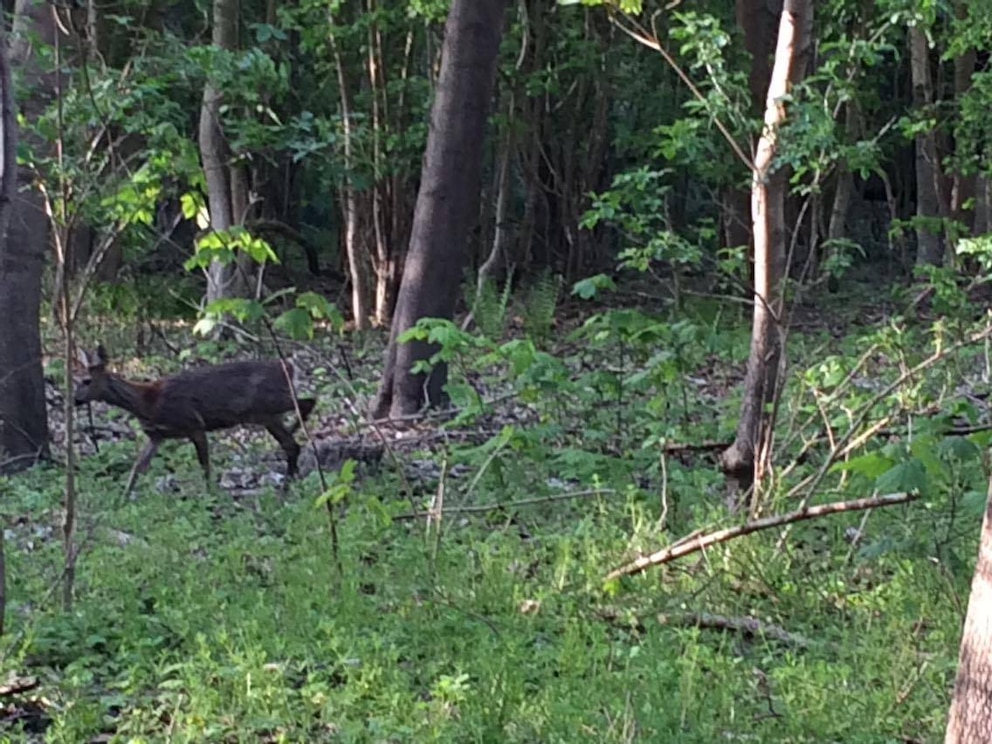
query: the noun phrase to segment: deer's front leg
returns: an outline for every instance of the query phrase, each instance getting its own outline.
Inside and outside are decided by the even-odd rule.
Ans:
[[[146,472],[150,463],[157,451],[160,440],[150,437],[148,442],[142,450],[137,459],[130,473],[125,489],[125,498],[129,496],[132,490],[138,474]]]

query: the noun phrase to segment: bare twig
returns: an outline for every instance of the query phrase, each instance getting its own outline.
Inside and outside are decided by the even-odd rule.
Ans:
[[[706,97],[685,71],[663,45],[657,35],[649,31],[636,21],[632,16],[621,12],[611,15],[611,20],[621,31],[640,44],[659,53],[671,68],[687,87],[696,99],[709,109],[709,103]],[[711,114],[712,121],[737,157],[750,171],[754,170],[753,161],[743,150],[729,129],[717,115]]]
[[[817,471],[804,479],[790,490],[788,497],[792,498],[804,491],[806,492],[801,509],[805,507],[818,485],[830,470],[831,466],[846,452],[848,443],[854,440],[860,429],[865,423],[876,405],[885,399],[908,380],[947,358],[951,357],[962,348],[979,343],[992,336],[992,324],[943,349],[939,349],[921,362],[902,373],[898,378],[875,394],[864,406],[847,431],[836,443]]]

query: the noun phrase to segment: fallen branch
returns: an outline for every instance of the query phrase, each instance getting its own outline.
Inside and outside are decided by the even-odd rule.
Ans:
[[[508,502],[450,507],[445,507],[440,513],[445,515],[452,514],[485,513],[502,509],[514,509],[525,506],[530,506],[560,501],[597,496],[613,495],[617,492],[612,489],[593,489],[584,491],[575,491],[541,497],[537,497]],[[430,516],[427,512],[401,514],[393,517],[393,520],[404,521]],[[434,517],[439,514],[435,510]]]
[[[706,441],[697,443],[669,443],[662,446],[661,450],[667,454],[675,454],[700,452],[715,451],[722,451],[730,446],[733,442],[721,441]]]
[[[39,682],[36,676],[21,676],[11,673],[0,685],[0,697],[7,697],[31,691],[39,687]]]
[[[918,499],[920,494],[910,493],[898,493],[843,502],[838,502],[809,507],[785,514],[766,517],[711,533],[700,535],[694,539],[684,540],[657,552],[640,558],[610,572],[603,580],[608,581],[640,573],[651,567],[661,565],[685,556],[731,540],[763,530],[838,513],[858,511],[906,503]]]
[[[778,625],[765,622],[752,616],[730,617],[703,612],[698,613],[660,614],[657,619],[659,624],[676,627],[690,627],[737,632],[748,638],[768,639],[799,648],[806,648],[812,645],[811,641],[804,636],[792,633]]]
[[[779,625],[761,620],[750,615],[732,617],[705,612],[680,612],[678,613],[661,613],[656,616],[657,624],[671,627],[694,628],[706,629],[738,633],[749,639],[761,639],[775,641],[801,650],[813,646],[816,642],[802,635],[791,632]],[[604,607],[597,611],[597,615],[602,619],[612,624],[632,624],[638,632],[646,632],[647,628],[645,620],[635,616],[631,622],[626,613],[614,607]]]

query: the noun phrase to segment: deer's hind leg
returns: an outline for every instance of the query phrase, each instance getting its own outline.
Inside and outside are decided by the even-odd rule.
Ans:
[[[294,478],[298,473],[297,467],[298,459],[301,449],[299,445],[295,440],[289,430],[277,418],[263,423],[266,429],[278,442],[282,448],[287,458],[287,474],[289,478]]]
[[[296,416],[296,410],[293,411],[294,416],[291,424],[288,430],[291,434],[296,432],[302,423],[306,421],[313,410],[317,401],[313,398],[300,398],[296,400],[299,411],[299,416]]]
[[[195,446],[199,462],[203,470],[208,488],[211,484],[211,470],[209,458],[209,453],[207,437],[205,432],[202,431],[189,434],[189,439]]]

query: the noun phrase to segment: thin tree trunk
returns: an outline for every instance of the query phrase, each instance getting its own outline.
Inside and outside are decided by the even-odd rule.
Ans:
[[[772,68],[772,58],[775,48],[775,23],[777,13],[766,0],[735,0],[735,13],[737,24],[743,31],[744,45],[751,58],[748,73],[748,86],[751,93],[751,108],[756,115],[764,110],[767,90]],[[748,191],[736,185],[732,185],[723,190],[721,209],[721,235],[725,248],[735,248],[741,246],[752,247],[750,196]]]
[[[990,186],[989,181],[984,175],[977,175],[976,180],[975,209],[974,225],[973,226],[974,234],[981,235],[992,230],[992,203],[990,203]]]
[[[854,190],[854,179],[847,162],[841,162],[837,171],[835,188],[826,233],[826,239],[823,250],[824,257],[830,256],[837,249],[837,242],[847,238],[847,219]],[[850,142],[856,137],[856,117],[853,101],[845,103],[845,130]],[[827,285],[830,291],[837,291],[837,279],[833,276],[827,276]],[[810,279],[822,279],[822,261],[820,266],[814,267]]]
[[[941,212],[938,182],[940,176],[935,133],[931,130],[917,134],[915,140],[916,186],[917,248],[916,265],[939,265],[943,263],[944,247],[940,231],[936,224]],[[933,101],[933,89],[930,71],[929,52],[925,30],[918,25],[909,28],[914,107],[919,111],[931,105]]]
[[[229,230],[246,215],[235,213],[234,194],[245,186],[243,179],[234,176],[229,163],[230,155],[221,121],[221,108],[223,93],[208,79],[204,88],[199,125],[199,144],[206,182],[211,230],[221,232]],[[221,299],[246,295],[248,284],[237,262],[226,264],[214,260],[207,271],[207,303]],[[213,0],[212,44],[221,49],[232,50],[238,47],[238,0]],[[238,202],[247,202],[246,196],[238,195]]]
[[[391,289],[393,285],[391,275],[393,263],[386,237],[384,206],[388,181],[383,177],[386,167],[380,135],[388,118],[384,57],[381,31],[377,23],[372,23],[369,28],[367,65],[372,105],[372,148],[374,183],[371,196],[372,202],[371,216],[375,248],[372,253],[375,282],[375,325],[385,325],[388,321],[392,304]],[[373,17],[377,9],[375,0],[367,0],[368,14]]]
[[[368,328],[370,315],[369,300],[371,293],[368,283],[368,274],[363,265],[363,258],[358,241],[358,202],[352,180],[354,174],[353,135],[351,125],[351,112],[350,95],[345,74],[344,65],[333,31],[334,23],[332,18],[332,32],[330,36],[330,43],[335,63],[341,108],[343,153],[345,171],[342,181],[341,191],[342,213],[344,225],[344,246],[349,272],[353,318],[356,330],[364,330]]]
[[[769,448],[762,446],[768,441],[773,422],[766,408],[775,397],[778,369],[782,351],[778,325],[782,307],[781,285],[786,251],[785,204],[787,182],[785,172],[772,170],[777,152],[777,134],[786,118],[784,98],[794,84],[802,78],[811,41],[813,12],[812,0],[785,0],[781,14],[775,58],[768,87],[763,131],[757,147],[752,176],[751,208],[755,251],[754,270],[754,300],[751,347],[747,367],[740,418],[735,441],[721,456],[721,465],[731,482],[732,489],[747,487],[761,478]]]
[[[970,234],[974,234],[975,224],[975,209],[966,209],[966,205],[976,198],[976,176],[972,174],[964,174],[957,170],[953,174],[951,201],[951,214],[954,219],[963,225]],[[959,103],[970,89],[976,66],[976,53],[973,48],[954,56],[954,100]],[[958,20],[967,21],[968,5],[963,0],[959,0],[954,7]]]
[[[508,224],[510,193],[510,166],[512,142],[512,132],[508,131],[501,150],[496,178],[496,202],[494,220],[494,229],[490,253],[478,271],[473,307],[462,323],[462,330],[468,329],[472,324],[476,307],[487,282],[496,280],[501,268],[505,270],[512,234]],[[510,93],[510,102],[508,107],[512,114],[513,106],[513,95]]]

